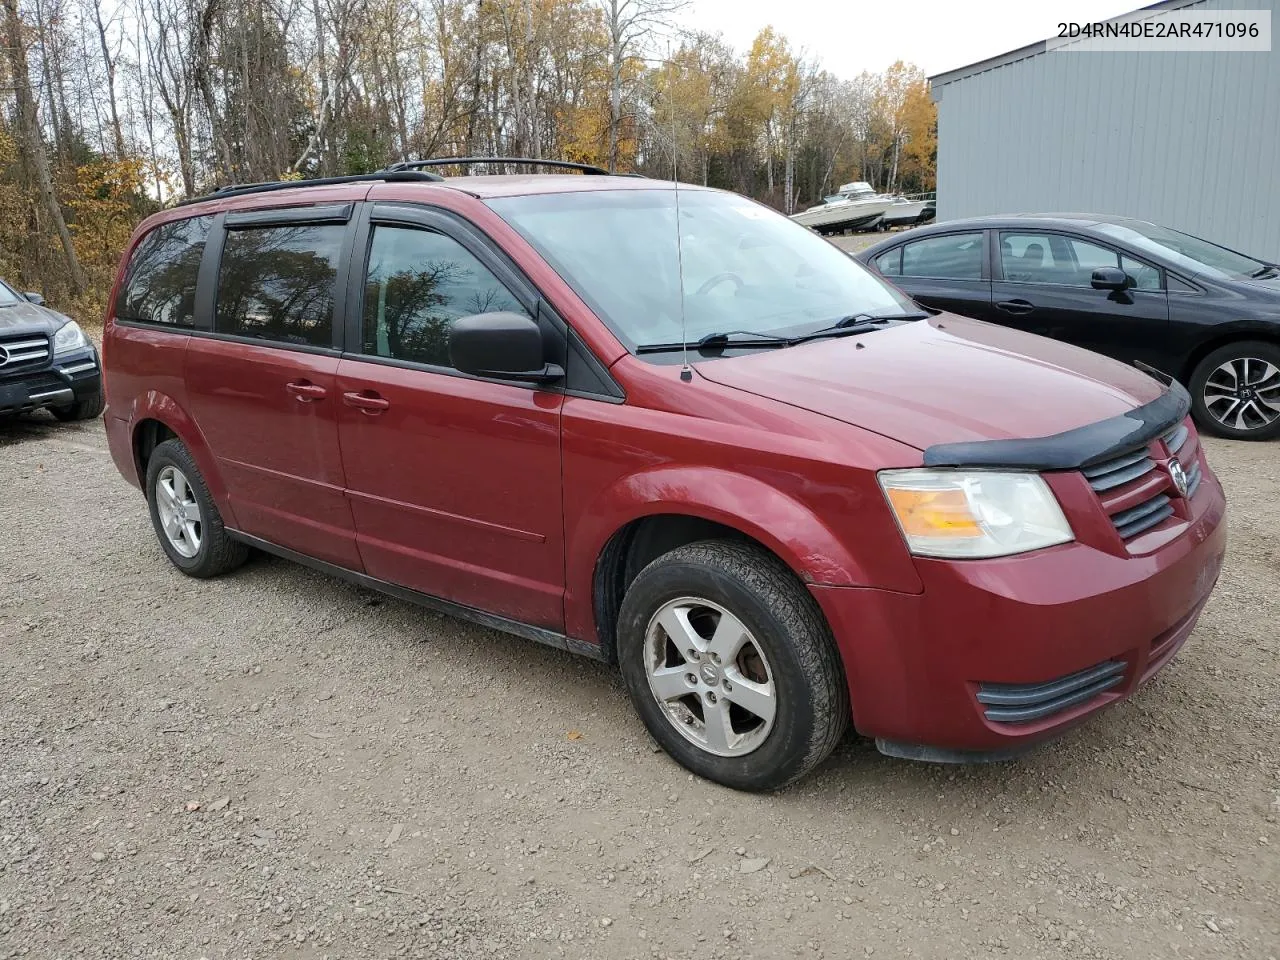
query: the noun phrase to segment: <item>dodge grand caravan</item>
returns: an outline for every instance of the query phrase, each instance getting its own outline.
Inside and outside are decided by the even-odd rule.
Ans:
[[[158,542],[176,568],[197,578],[227,573],[259,549],[536,641],[617,664],[649,733],[689,770],[740,789],[772,789],[806,774],[828,754],[850,724],[890,755],[951,761],[1014,754],[1129,695],[1171,660],[1191,632],[1217,578],[1225,547],[1224,500],[1176,382],[1062,343],[944,313],[931,315],[823,239],[738,195],[580,169],[581,174],[437,177],[431,160],[357,178],[232,188],[153,216],[139,227],[122,264],[104,334],[108,436],[118,470],[145,493]]]

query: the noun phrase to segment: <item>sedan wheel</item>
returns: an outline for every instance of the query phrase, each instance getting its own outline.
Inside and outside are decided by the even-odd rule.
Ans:
[[[1218,422],[1235,430],[1252,430],[1266,427],[1280,418],[1280,367],[1256,357],[1239,357],[1219,365],[1207,378],[1203,394],[1204,406]]]
[[[646,632],[646,665],[649,687],[671,725],[684,737],[711,754],[727,757],[744,756],[757,748],[771,731],[777,707],[777,692],[765,654],[744,624],[725,608],[707,599],[687,597],[666,603],[652,618]]]
[[[1226,345],[1214,351],[1200,361],[1192,376],[1190,386],[1195,417],[1201,428],[1216,435],[1236,439],[1260,440],[1280,436],[1280,346],[1263,341],[1245,341]]]

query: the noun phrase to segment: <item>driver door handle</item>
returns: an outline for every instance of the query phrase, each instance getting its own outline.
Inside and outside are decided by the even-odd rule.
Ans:
[[[343,398],[346,405],[359,409],[363,412],[373,414],[386,410],[390,407],[390,401],[370,391],[364,392],[344,392]]]
[[[1001,301],[997,302],[996,306],[1000,309],[1013,314],[1025,314],[1034,310],[1035,306],[1031,302],[1021,299],[1013,299],[1015,300]]]
[[[324,387],[305,380],[287,382],[284,388],[300,402],[307,403],[322,399],[328,394]]]

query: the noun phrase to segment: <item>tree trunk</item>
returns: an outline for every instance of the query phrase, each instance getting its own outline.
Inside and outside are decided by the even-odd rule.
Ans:
[[[329,86],[329,72],[326,48],[325,23],[319,0],[313,0],[312,7],[316,35],[320,101],[320,109],[317,117],[316,146],[319,173],[322,177],[332,171],[326,147],[329,130],[330,91]]]
[[[17,0],[3,0],[6,17],[6,37],[15,97],[19,153],[28,170],[32,172],[42,202],[57,233],[63,251],[72,293],[78,296],[86,290],[87,283],[74,249],[73,242],[55,195],[48,160],[30,84],[28,65],[17,4]]]
[[[794,213],[793,197],[794,175],[794,147],[789,134],[786,152],[784,183],[785,192],[784,205],[784,212],[788,215]]]
[[[115,63],[110,54],[99,0],[94,0],[93,7],[96,27],[106,75],[108,100],[115,148],[118,160],[125,160],[126,150],[117,104],[115,81]]]
[[[621,117],[621,63],[615,47],[614,59],[611,64],[610,91],[609,155],[608,162],[609,173],[617,173],[619,157],[619,132]]]
[[[60,116],[59,103],[57,97],[58,87],[55,83],[51,68],[53,59],[42,3],[36,0],[35,6],[36,24],[41,53],[41,68],[44,89],[48,99],[48,112],[53,133],[56,152],[61,157],[69,156],[70,148],[67,135],[69,124]]]

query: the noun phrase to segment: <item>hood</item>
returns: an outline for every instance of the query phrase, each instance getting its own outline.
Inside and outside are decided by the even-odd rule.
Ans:
[[[1268,299],[1280,301],[1280,272],[1275,275],[1256,279],[1251,278],[1238,281],[1251,290],[1269,294]]]
[[[1089,351],[1030,334],[945,313],[879,331],[695,364],[699,373],[711,381],[773,399],[867,429],[922,450],[934,444],[1045,437],[1121,415],[1160,397],[1165,386],[1138,370]]]
[[[27,302],[20,302],[14,304],[0,305],[0,336],[24,333],[38,333],[51,335],[69,319],[46,308]]]

